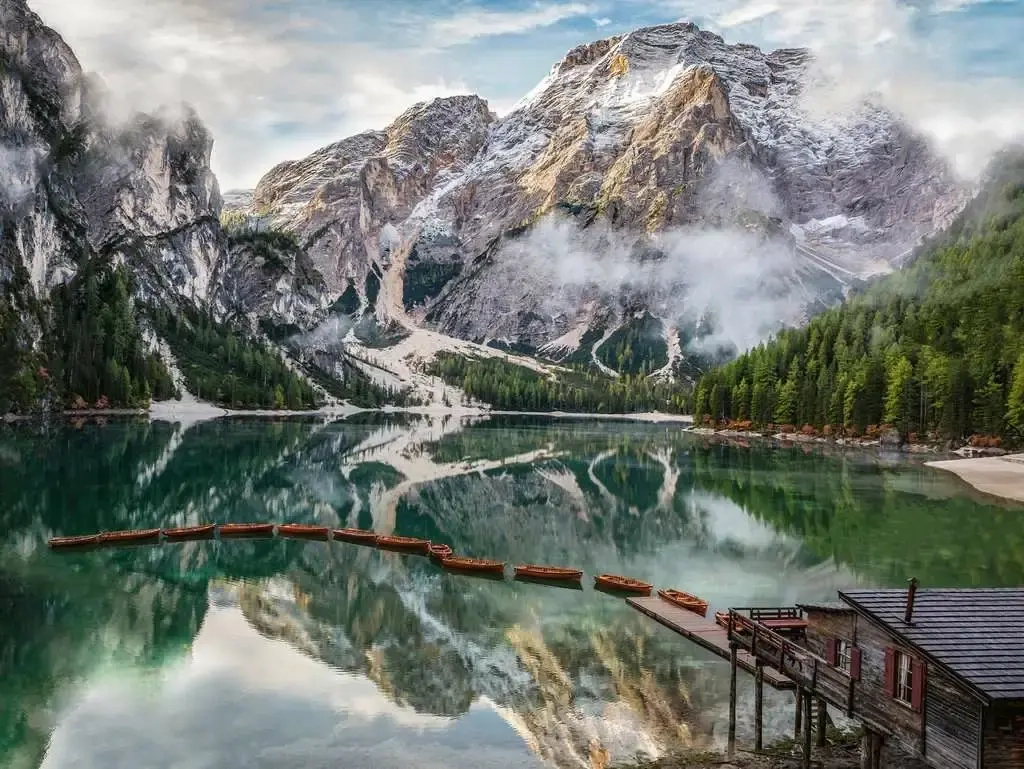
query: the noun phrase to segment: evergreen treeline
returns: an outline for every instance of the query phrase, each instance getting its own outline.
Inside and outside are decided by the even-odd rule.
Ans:
[[[622,413],[654,410],[682,413],[689,404],[685,392],[676,386],[640,376],[625,376],[612,378],[582,370],[559,374],[554,380],[529,369],[498,358],[470,358],[448,353],[439,353],[428,369],[429,374],[440,377],[449,384],[459,387],[470,396],[501,410],[545,411],[558,410],[575,412]]]
[[[1020,436],[1024,420],[1024,156],[1002,156],[998,174],[988,182],[982,194],[945,235],[934,240],[909,267],[882,280],[841,307],[823,313],[802,329],[788,331],[704,376],[695,388],[694,409],[697,420],[739,420],[759,424],[809,425],[830,432],[857,435],[883,423],[895,426],[903,435],[916,433],[956,438],[972,435]]]
[[[25,412],[37,407],[45,389],[47,382],[42,376],[43,357],[34,350],[29,342],[29,332],[21,316],[29,316],[34,320],[42,316],[37,306],[25,307],[25,297],[31,297],[27,273],[16,261],[11,280],[6,286],[0,281],[0,415],[10,412]],[[2,242],[0,242],[0,258],[2,258]]]
[[[348,360],[341,362],[342,372],[341,377],[329,375],[316,365],[306,364],[305,373],[331,395],[361,408],[377,408],[388,405],[401,407],[423,405],[408,389],[398,389],[377,384],[372,378]]]
[[[173,381],[160,359],[144,348],[136,320],[130,275],[123,266],[113,266],[104,260],[91,259],[82,266],[73,280],[54,289],[51,297],[54,351],[49,360],[47,375],[57,386],[60,399],[73,405],[94,404],[104,398],[111,406],[131,407],[146,406],[152,398],[167,399],[177,395]]]
[[[152,322],[159,336],[167,341],[176,357],[189,389],[197,398],[233,408],[302,409],[316,408],[318,404],[314,389],[303,377],[289,369],[279,354],[258,340],[241,336],[235,330],[215,321],[208,314],[189,309],[171,313],[163,307],[151,311]]]
[[[596,355],[604,364],[619,372],[647,374],[662,368],[668,363],[668,349],[664,337],[663,323],[646,312],[641,318],[632,320],[622,326],[598,349]]]

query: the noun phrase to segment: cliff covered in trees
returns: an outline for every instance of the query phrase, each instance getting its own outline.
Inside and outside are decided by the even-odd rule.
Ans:
[[[960,439],[973,434],[1018,439],[1024,434],[1024,152],[1018,150],[996,158],[981,193],[949,229],[922,248],[910,267],[883,279],[844,304],[817,317],[801,330],[790,330],[700,378],[694,392],[694,408],[696,420],[708,423],[723,420],[747,421],[760,426],[771,424],[810,425],[829,434],[860,435],[877,425],[893,425],[901,434]]]

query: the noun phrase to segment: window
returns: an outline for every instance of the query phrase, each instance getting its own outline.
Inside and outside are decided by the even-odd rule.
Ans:
[[[851,670],[852,645],[847,640],[839,639],[836,645],[836,651],[835,664],[837,668],[849,674]]]
[[[896,672],[895,689],[894,695],[897,700],[910,706],[913,702],[914,686],[914,668],[911,657],[905,653],[897,651],[895,654],[895,668]]]
[[[861,650],[848,640],[837,638],[828,638],[826,642],[826,658],[829,663],[855,680],[860,680],[861,660]]]
[[[926,665],[924,661],[914,657],[901,649],[890,647],[885,650],[885,682],[888,695],[900,703],[908,706],[915,712],[922,712],[924,703],[926,680]]]

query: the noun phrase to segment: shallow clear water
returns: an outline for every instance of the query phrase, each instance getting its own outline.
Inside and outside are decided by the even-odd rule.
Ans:
[[[671,426],[507,418],[466,425],[454,419],[371,416],[348,422],[223,420],[186,427],[146,422],[3,428],[0,441],[0,766],[89,767],[592,767],[689,745],[708,746],[723,739],[729,666],[586,584],[581,591],[447,574],[423,559],[348,544],[276,540],[188,543],[60,555],[45,547],[48,536],[219,521],[292,521],[363,527],[448,542],[461,554],[625,574],[700,594],[717,609],[835,598],[836,589],[858,585],[903,585],[913,575],[925,586],[1017,585],[1024,579],[1024,511],[990,504],[942,473],[906,463],[793,449],[715,445]],[[790,728],[792,695],[768,697],[772,733]],[[751,697],[744,679],[742,735]]]

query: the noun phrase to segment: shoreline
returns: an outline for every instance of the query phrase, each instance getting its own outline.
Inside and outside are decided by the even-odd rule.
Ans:
[[[1006,500],[1024,503],[1024,454],[1010,454],[1000,457],[982,457],[925,462],[925,466],[956,475],[963,483],[984,494]]]
[[[546,411],[517,411],[472,407],[432,406],[361,408],[345,403],[313,410],[280,410],[258,409],[234,410],[195,400],[154,402],[149,409],[96,409],[66,410],[56,413],[67,418],[136,416],[190,426],[202,422],[229,417],[318,417],[342,419],[361,413],[406,414],[476,419],[498,416],[530,416],[564,420],[593,420],[678,425],[688,433],[741,446],[749,446],[751,441],[779,447],[809,449],[813,448],[847,450],[894,454],[906,459],[930,455],[936,458],[923,462],[926,467],[956,476],[965,485],[982,494],[1005,501],[1024,503],[1024,453],[952,459],[954,452],[937,444],[892,445],[877,439],[840,439],[791,433],[766,434],[761,432],[694,427],[692,416],[659,412],[613,413]],[[9,415],[0,416],[0,423],[11,423],[34,419],[37,415]]]

